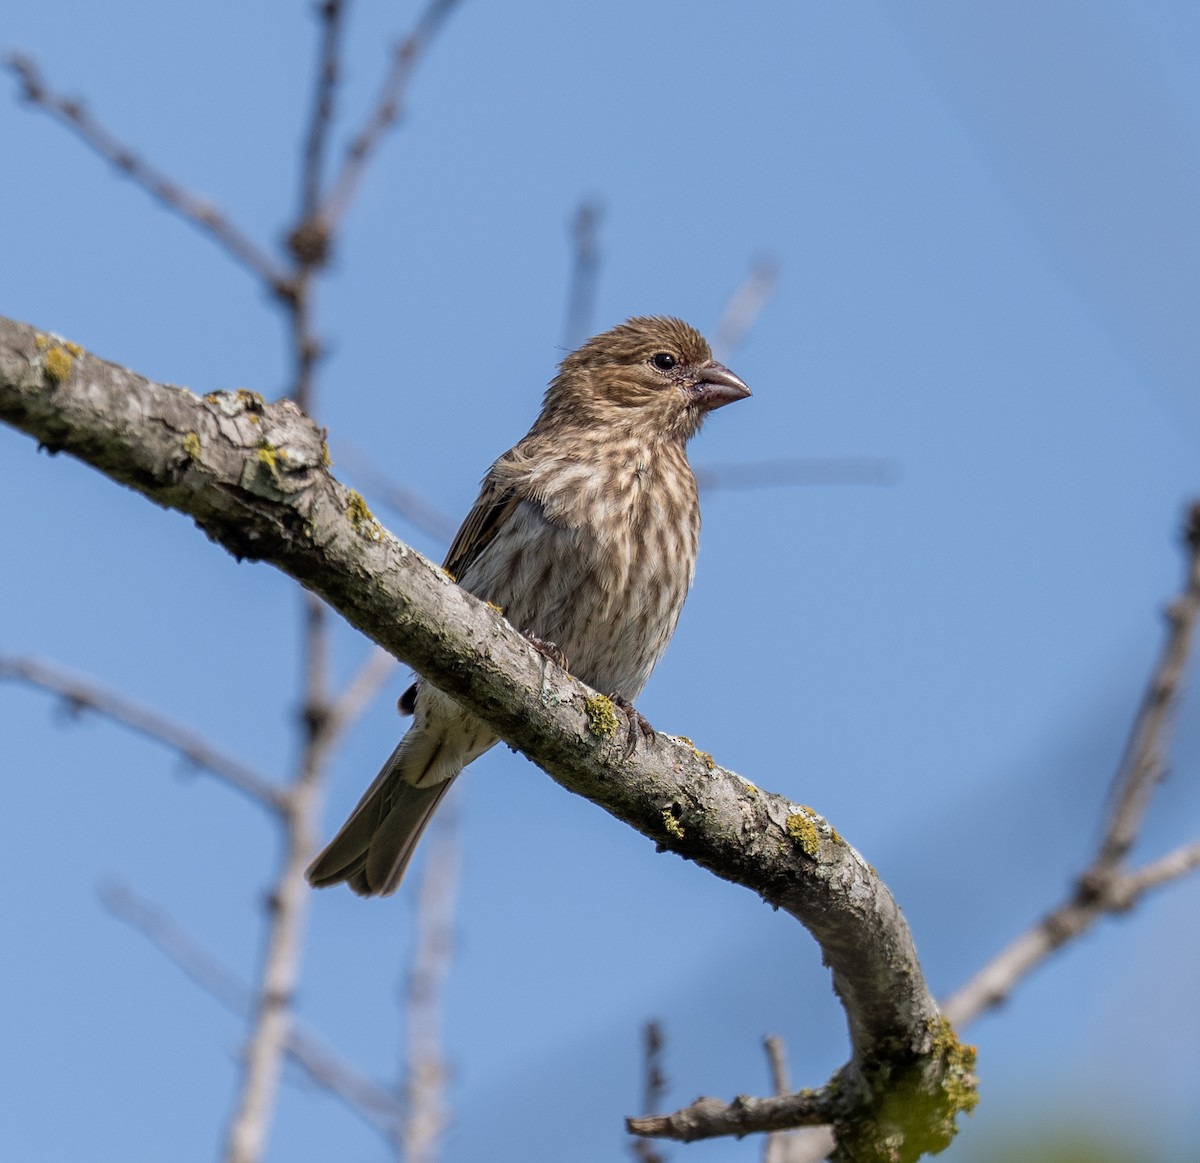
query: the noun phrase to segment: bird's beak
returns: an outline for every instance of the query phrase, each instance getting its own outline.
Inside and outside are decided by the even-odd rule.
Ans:
[[[748,386],[737,376],[721,364],[711,361],[698,369],[695,383],[689,390],[694,402],[706,412],[748,397],[752,394]]]

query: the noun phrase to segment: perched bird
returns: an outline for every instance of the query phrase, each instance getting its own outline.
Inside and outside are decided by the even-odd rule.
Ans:
[[[745,383],[714,359],[706,339],[685,323],[674,318],[638,317],[593,338],[563,360],[531,431],[493,465],[445,560],[445,568],[466,590],[500,607],[510,623],[568,666],[575,676],[627,706],[641,691],[673,633],[694,574],[700,522],[696,483],[684,449],[710,411],[751,395]],[[488,727],[428,681],[420,680],[400,699],[400,709],[414,714],[414,722],[342,828],[307,871],[309,881],[318,888],[346,881],[360,895],[390,894],[397,888],[425,825],[460,770],[499,741]]]

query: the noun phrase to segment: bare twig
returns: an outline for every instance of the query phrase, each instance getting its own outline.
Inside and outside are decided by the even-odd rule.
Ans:
[[[1184,590],[1167,610],[1168,633],[1163,651],[1143,699],[1123,758],[1113,783],[1114,805],[1098,858],[1088,875],[1094,879],[1116,867],[1127,855],[1139,833],[1151,793],[1166,771],[1166,746],[1183,673],[1190,651],[1200,605],[1200,504],[1191,508],[1184,537],[1189,552],[1187,578]]]
[[[651,1116],[662,1107],[665,1101],[667,1082],[663,1064],[663,1056],[665,1041],[661,1023],[655,1019],[646,1023],[643,1030],[643,1053],[644,1071],[643,1094],[641,1108],[644,1116]],[[632,1154],[640,1163],[664,1163],[666,1157],[648,1138],[638,1138],[631,1145]]]
[[[1116,907],[1128,910],[1140,896],[1146,892],[1165,885],[1200,868],[1200,842],[1193,842],[1179,847],[1121,878],[1119,886],[1125,893],[1125,900]]]
[[[760,1098],[741,1096],[730,1103],[714,1098],[702,1097],[689,1106],[671,1114],[627,1120],[628,1128],[635,1133],[689,1142],[721,1136],[745,1134],[821,1125],[832,1121],[839,1113],[837,1087],[827,1086],[817,1090],[810,1090],[780,1097]]]
[[[778,266],[773,258],[763,257],[755,261],[746,277],[729,298],[714,333],[713,350],[718,360],[727,361],[742,344],[774,294],[778,283]]]
[[[257,772],[215,748],[200,734],[126,697],[111,691],[97,683],[35,658],[0,656],[0,678],[21,682],[60,695],[73,716],[90,711],[109,719],[144,737],[163,744],[176,752],[192,767],[209,773],[262,806],[277,812],[284,811],[285,793]]]
[[[773,1093],[780,1096],[791,1092],[791,1086],[786,1056],[786,1050],[782,1039],[776,1035],[769,1035],[763,1039],[765,1051],[767,1055]]]
[[[579,206],[571,222],[572,261],[569,278],[566,320],[564,334],[564,346],[569,350],[576,348],[588,338],[592,325],[599,261],[598,230],[602,214],[600,203],[585,199]]]
[[[237,1017],[249,1017],[251,1002],[249,987],[190,935],[169,914],[125,886],[116,884],[100,888],[101,903],[115,916],[140,932],[190,979]],[[312,1082],[338,1097],[355,1115],[386,1137],[400,1117],[399,1105],[389,1093],[341,1058],[312,1032],[297,1025],[292,1027],[285,1052]]]
[[[145,161],[94,119],[81,102],[59,96],[47,88],[34,61],[26,55],[12,54],[6,60],[7,68],[19,79],[23,98],[61,121],[96,153],[162,204],[210,236],[236,261],[249,270],[281,297],[290,293],[290,280],[273,259],[214,205],[194,195]]]
[[[341,75],[340,56],[344,13],[349,0],[322,0],[317,7],[321,22],[318,71],[304,153],[299,221],[304,222],[314,218],[320,204],[322,185],[329,134],[333,119],[335,94]]]
[[[768,1062],[772,1091],[777,1097],[791,1093],[791,1087],[785,1047],[782,1039],[775,1035],[768,1035],[763,1040]],[[787,1163],[788,1132],[774,1132],[766,1136],[764,1146],[763,1163]]]
[[[421,58],[457,4],[459,0],[430,0],[412,32],[393,48],[391,65],[374,108],[364,125],[348,148],[341,168],[318,214],[331,232],[344,215],[356,192],[371,156],[387,131],[403,113],[403,104],[411,78]]]
[[[448,1070],[443,1049],[441,1010],[445,982],[453,952],[453,933],[459,878],[460,855],[458,801],[453,794],[434,819],[417,893],[415,949],[404,998],[407,1015],[407,1040],[404,1071],[404,1117],[397,1128],[396,1149],[404,1163],[436,1163],[439,1140],[449,1120],[449,1105],[446,1097]]]

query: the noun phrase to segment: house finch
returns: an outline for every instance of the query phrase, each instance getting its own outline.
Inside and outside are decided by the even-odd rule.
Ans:
[[[640,693],[674,630],[694,573],[700,523],[696,483],[684,449],[709,411],[750,395],[747,385],[715,359],[700,333],[678,319],[641,316],[594,337],[563,360],[530,433],[493,465],[445,560],[445,568],[466,590],[502,608],[509,622],[559,658],[583,681],[627,704]],[[401,709],[415,714],[413,724],[332,842],[309,867],[308,880],[318,888],[345,881],[361,896],[395,892],[426,823],[460,770],[499,741],[492,730],[429,682],[421,679],[400,700]]]

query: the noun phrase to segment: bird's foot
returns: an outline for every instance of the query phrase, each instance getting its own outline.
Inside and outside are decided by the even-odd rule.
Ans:
[[[568,669],[568,664],[565,654],[555,643],[538,638],[531,632],[527,631],[523,634],[536,651],[563,669]]]
[[[628,700],[618,693],[614,692],[609,696],[613,703],[624,712],[628,723],[627,737],[625,755],[629,756],[634,752],[639,734],[648,742],[652,742],[656,736],[656,731],[652,726]]]

